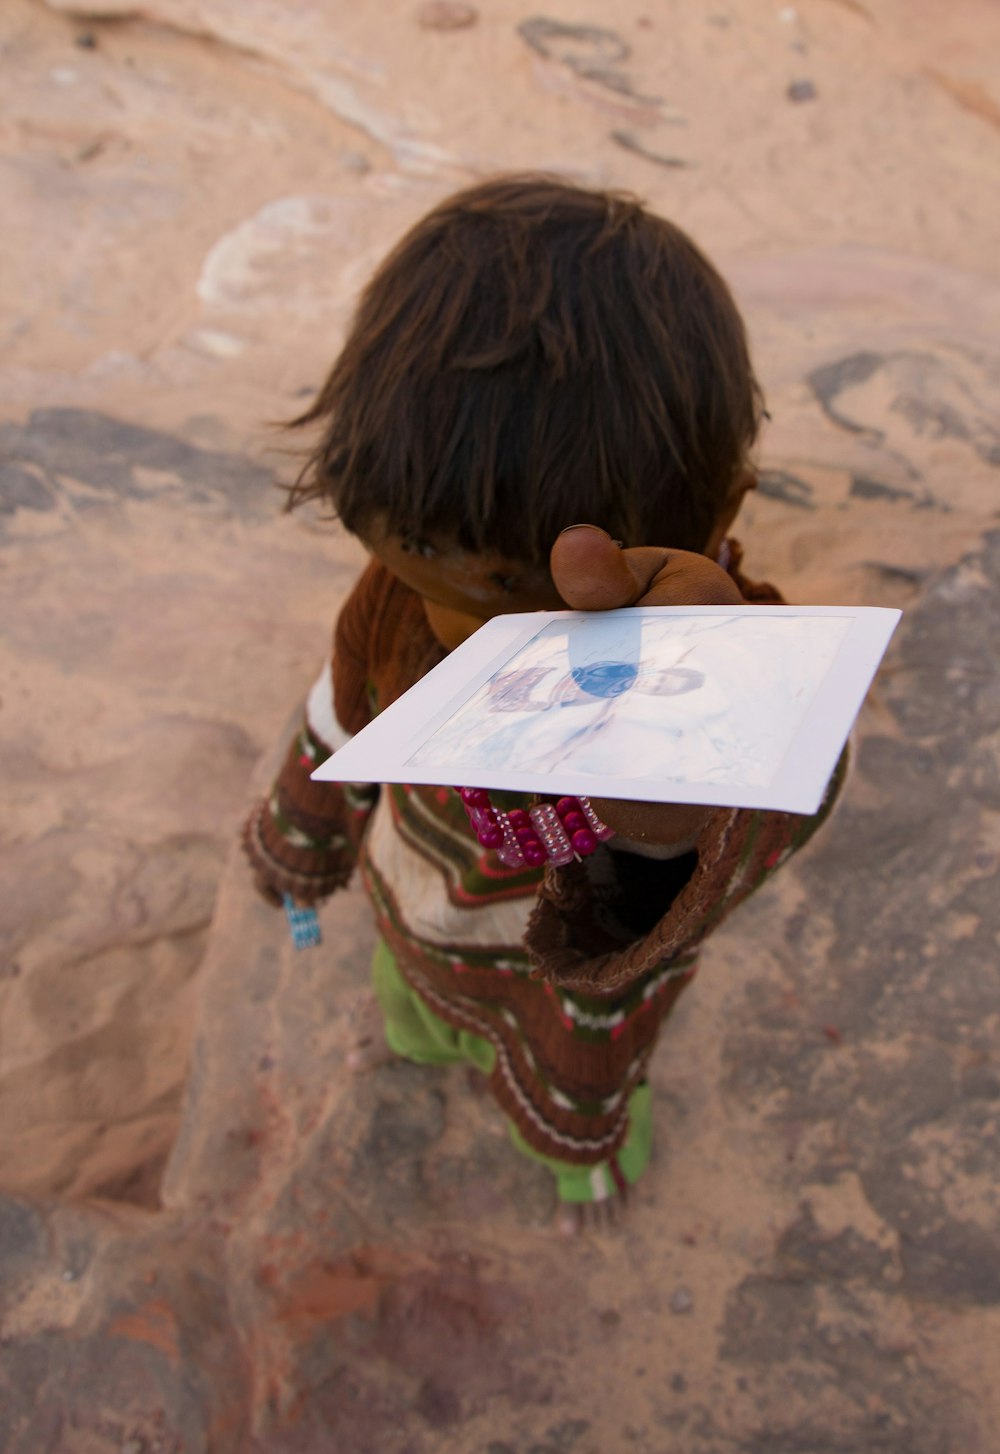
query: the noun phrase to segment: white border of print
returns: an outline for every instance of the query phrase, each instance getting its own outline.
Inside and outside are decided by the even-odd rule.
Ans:
[[[803,813],[816,812],[830,776],[901,614],[899,610],[870,607],[725,606],[693,607],[633,607],[614,613],[641,617],[751,616],[757,623],[768,617],[847,617],[851,624],[804,714],[778,770],[766,786],[609,777],[565,771],[509,771],[501,767],[485,768],[471,785],[484,788],[735,807],[766,808]],[[551,621],[588,618],[588,612],[528,612],[496,617],[481,628],[311,774],[320,781],[441,783],[441,766],[416,766],[411,760],[439,728]]]

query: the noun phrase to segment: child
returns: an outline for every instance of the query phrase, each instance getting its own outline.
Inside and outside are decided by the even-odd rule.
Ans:
[[[310,781],[311,771],[491,616],[510,611],[781,600],[772,587],[750,585],[727,533],[754,478],[747,465],[761,410],[741,320],[724,282],[683,233],[630,199],[539,175],[487,181],[446,200],[405,236],[368,285],[344,349],[312,408],[295,423],[324,430],[288,502],[320,499],[373,556],[338,617],[332,662],[311,691],[304,726],[270,795],[250,814],[243,837],[261,891],[311,904],[328,896],[360,865],[381,936],[373,967],[375,993],[391,1051],[426,1064],[471,1063],[485,1073],[518,1147],[554,1171],[564,1231],[603,1220],[645,1169],[652,1144],[648,1064],[663,1023],[694,972],[700,942],[823,819],[835,790],[814,819],[779,813],[600,800],[593,807],[617,835],[591,855],[559,868],[506,867],[476,841],[454,787],[344,786]],[[507,793],[506,809],[527,802]]]

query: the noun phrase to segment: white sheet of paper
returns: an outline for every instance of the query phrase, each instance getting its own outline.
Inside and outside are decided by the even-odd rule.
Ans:
[[[487,623],[312,774],[329,781],[435,783],[535,792],[814,812],[901,613],[883,608],[754,606],[638,607],[600,613],[542,612],[500,616]]]

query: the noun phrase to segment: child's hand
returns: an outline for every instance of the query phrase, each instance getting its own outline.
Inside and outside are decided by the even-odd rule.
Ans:
[[[283,898],[282,893],[269,883],[261,872],[256,872],[253,877],[253,885],[257,893],[272,907],[281,908],[283,904]]]
[[[558,593],[571,609],[602,610],[637,605],[682,605],[743,604],[743,598],[730,576],[708,558],[695,553],[658,547],[620,548],[605,531],[595,526],[579,525],[560,534],[551,550],[550,569]],[[649,843],[675,846],[679,851],[693,843],[707,824],[714,810],[687,804],[657,804],[626,800],[595,798],[592,803],[599,816],[622,836]]]
[[[701,554],[659,547],[620,548],[603,529],[589,525],[577,525],[559,534],[550,554],[550,568],[557,592],[571,609],[602,610],[637,605],[686,605],[743,604],[743,598],[730,576],[716,564]]]

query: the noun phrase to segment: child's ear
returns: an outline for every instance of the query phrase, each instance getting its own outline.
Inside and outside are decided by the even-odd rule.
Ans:
[[[718,559],[723,543],[735,520],[747,493],[757,488],[758,481],[756,471],[746,465],[737,472],[721,510],[716,520],[703,554],[714,560]]]

